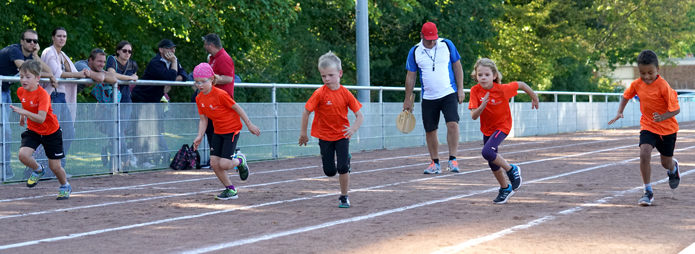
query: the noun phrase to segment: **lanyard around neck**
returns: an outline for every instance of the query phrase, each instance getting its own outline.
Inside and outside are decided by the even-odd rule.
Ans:
[[[435,49],[434,56],[431,56],[427,51],[423,49],[423,50],[427,55],[433,62],[432,72],[433,71],[434,73],[435,69],[435,61],[436,57],[437,47],[436,42],[434,48]]]

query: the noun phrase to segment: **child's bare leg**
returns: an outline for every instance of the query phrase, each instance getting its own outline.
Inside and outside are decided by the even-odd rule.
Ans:
[[[512,169],[511,165],[499,154],[497,154],[497,156],[495,160],[493,162],[494,164],[499,166],[505,170],[506,171],[508,171]]]
[[[34,170],[38,170],[40,166],[32,156],[35,151],[36,150],[28,147],[21,147],[19,152],[18,157],[21,163]]]
[[[662,155],[661,156],[661,165],[666,169],[671,170],[671,171],[675,169],[675,164],[672,156],[670,157]]]
[[[63,185],[67,184],[66,174],[64,170],[61,165],[61,160],[59,159],[49,159],[49,167],[59,181],[61,185]]]
[[[644,184],[649,184],[651,180],[651,164],[650,166],[651,158],[651,153],[654,147],[647,143],[640,145],[640,170],[642,178]]]
[[[495,177],[499,183],[501,188],[507,188],[508,186],[507,179],[506,181],[505,174],[502,170],[495,170],[497,171],[493,171],[493,173]]]
[[[340,185],[341,193],[342,196],[346,196],[348,195],[349,183],[349,173],[344,173],[346,174],[339,174],[339,181]]]
[[[230,160],[228,159],[223,159],[217,156],[210,156],[210,163],[211,167],[218,178],[224,185],[224,186],[228,186],[232,185],[231,181],[228,176],[227,171],[236,167],[239,163],[237,159]]]

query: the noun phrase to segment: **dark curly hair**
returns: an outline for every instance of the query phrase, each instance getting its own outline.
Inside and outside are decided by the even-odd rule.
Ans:
[[[652,64],[656,67],[658,68],[659,67],[658,58],[655,52],[651,50],[644,50],[638,55],[637,60],[638,65],[647,65]]]

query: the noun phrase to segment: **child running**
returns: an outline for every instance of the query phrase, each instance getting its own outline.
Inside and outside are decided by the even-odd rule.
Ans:
[[[245,155],[241,153],[237,153],[237,158],[233,157],[242,127],[241,118],[244,122],[249,130],[253,135],[260,136],[260,129],[254,125],[248,117],[245,112],[225,91],[213,86],[215,82],[215,76],[212,67],[206,63],[201,63],[193,70],[194,83],[201,92],[196,96],[196,102],[200,118],[198,135],[193,142],[193,149],[196,150],[201,142],[207,128],[208,118],[211,119],[215,127],[214,134],[210,141],[210,165],[217,177],[226,188],[219,195],[215,196],[216,200],[238,199],[237,191],[231,182],[226,171],[237,167],[239,172],[240,180],[245,181],[248,177],[249,173],[249,169]]]
[[[498,197],[492,201],[496,204],[504,204],[521,187],[522,179],[519,167],[508,163],[499,153],[498,147],[508,135],[512,126],[512,118],[509,103],[509,99],[517,95],[517,90],[521,89],[532,98],[532,109],[538,109],[539,105],[538,97],[528,85],[523,82],[512,82],[508,84],[501,84],[502,76],[493,60],[483,58],[476,61],[471,77],[479,83],[471,88],[469,107],[473,121],[480,117],[481,132],[484,136],[484,146],[482,150],[482,155],[487,161],[500,185]],[[508,184],[500,168],[504,169],[511,184]]]
[[[37,185],[40,179],[44,176],[46,172],[44,168],[36,162],[32,155],[39,145],[43,145],[46,155],[49,160],[49,168],[55,175],[59,181],[60,185],[59,192],[57,200],[65,200],[69,198],[72,190],[60,161],[64,157],[62,133],[56,116],[53,112],[51,104],[51,99],[47,92],[39,85],[40,75],[42,67],[40,62],[33,60],[27,60],[19,68],[21,87],[18,88],[17,95],[22,104],[22,108],[16,107],[11,105],[12,110],[20,115],[20,126],[27,125],[27,130],[21,134],[21,147],[18,154],[19,160],[25,165],[34,170],[27,182],[27,187],[31,188]]]
[[[640,150],[640,171],[644,186],[644,195],[638,200],[638,205],[645,206],[651,205],[654,198],[651,183],[651,153],[655,147],[661,155],[661,165],[666,169],[669,180],[670,189],[676,189],[680,181],[680,175],[678,162],[673,156],[677,134],[679,127],[675,117],[680,111],[676,92],[658,73],[659,69],[658,58],[655,52],[648,50],[644,50],[638,55],[637,60],[640,78],[632,82],[630,86],[625,90],[618,109],[616,117],[608,122],[609,126],[623,117],[623,111],[629,100],[636,96],[639,96],[641,116],[640,123],[641,127],[639,144]]]
[[[307,102],[302,117],[299,145],[306,145],[308,141],[307,132],[308,119],[311,112],[315,112],[312,128],[311,136],[318,138],[322,158],[324,174],[331,177],[338,173],[341,193],[339,200],[339,208],[350,208],[350,203],[348,197],[349,176],[350,166],[349,139],[359,128],[363,122],[363,115],[360,110],[362,106],[348,90],[339,83],[343,73],[340,59],[330,51],[319,58],[318,66],[324,85],[316,90]],[[351,127],[348,118],[348,108],[353,111],[357,118]],[[337,168],[333,157],[337,156]]]

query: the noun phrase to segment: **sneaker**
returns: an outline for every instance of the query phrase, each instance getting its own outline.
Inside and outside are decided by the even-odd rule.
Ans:
[[[522,178],[520,174],[520,169],[518,166],[511,164],[512,168],[512,169],[507,172],[506,173],[511,183],[513,191],[514,190],[515,191],[519,189],[521,184],[522,184]]]
[[[216,200],[221,200],[236,199],[238,198],[237,191],[235,190],[228,189],[224,188],[226,189],[222,191],[222,193],[216,196],[215,197]]]
[[[237,166],[237,170],[239,173],[240,178],[243,182],[244,181],[248,178],[249,174],[249,167],[248,167],[245,155],[239,152],[237,156],[237,158],[240,158],[242,163]]]
[[[638,204],[638,205],[645,206],[650,206],[653,201],[653,192],[651,191],[645,190],[643,196],[639,199]]]
[[[69,197],[72,191],[72,189],[70,185],[68,185],[67,188],[62,188],[64,187],[59,188],[59,194],[57,198],[55,199],[60,200],[67,200]]]
[[[347,196],[340,196],[339,201],[340,201],[339,206],[339,208],[350,208],[350,204],[349,200]]]
[[[41,178],[45,175],[46,171],[43,167],[41,173],[36,173],[38,172],[33,171],[27,182],[27,187],[31,188],[37,185]]]
[[[499,193],[496,199],[495,199],[492,201],[496,204],[505,204],[509,198],[513,196],[515,193],[515,191],[513,189],[507,188],[506,189],[500,188]]]
[[[424,172],[424,174],[440,174],[441,172],[441,167],[439,163],[437,163],[431,162],[429,166]]]
[[[450,172],[459,173],[459,167],[458,163],[456,159],[452,160],[449,160],[448,163],[448,169],[446,169]]]
[[[673,160],[675,165],[674,166],[675,171],[673,174],[669,173],[667,173],[667,174],[669,178],[669,185],[671,189],[675,189],[678,187],[680,180],[680,174],[678,161],[674,158]]]

